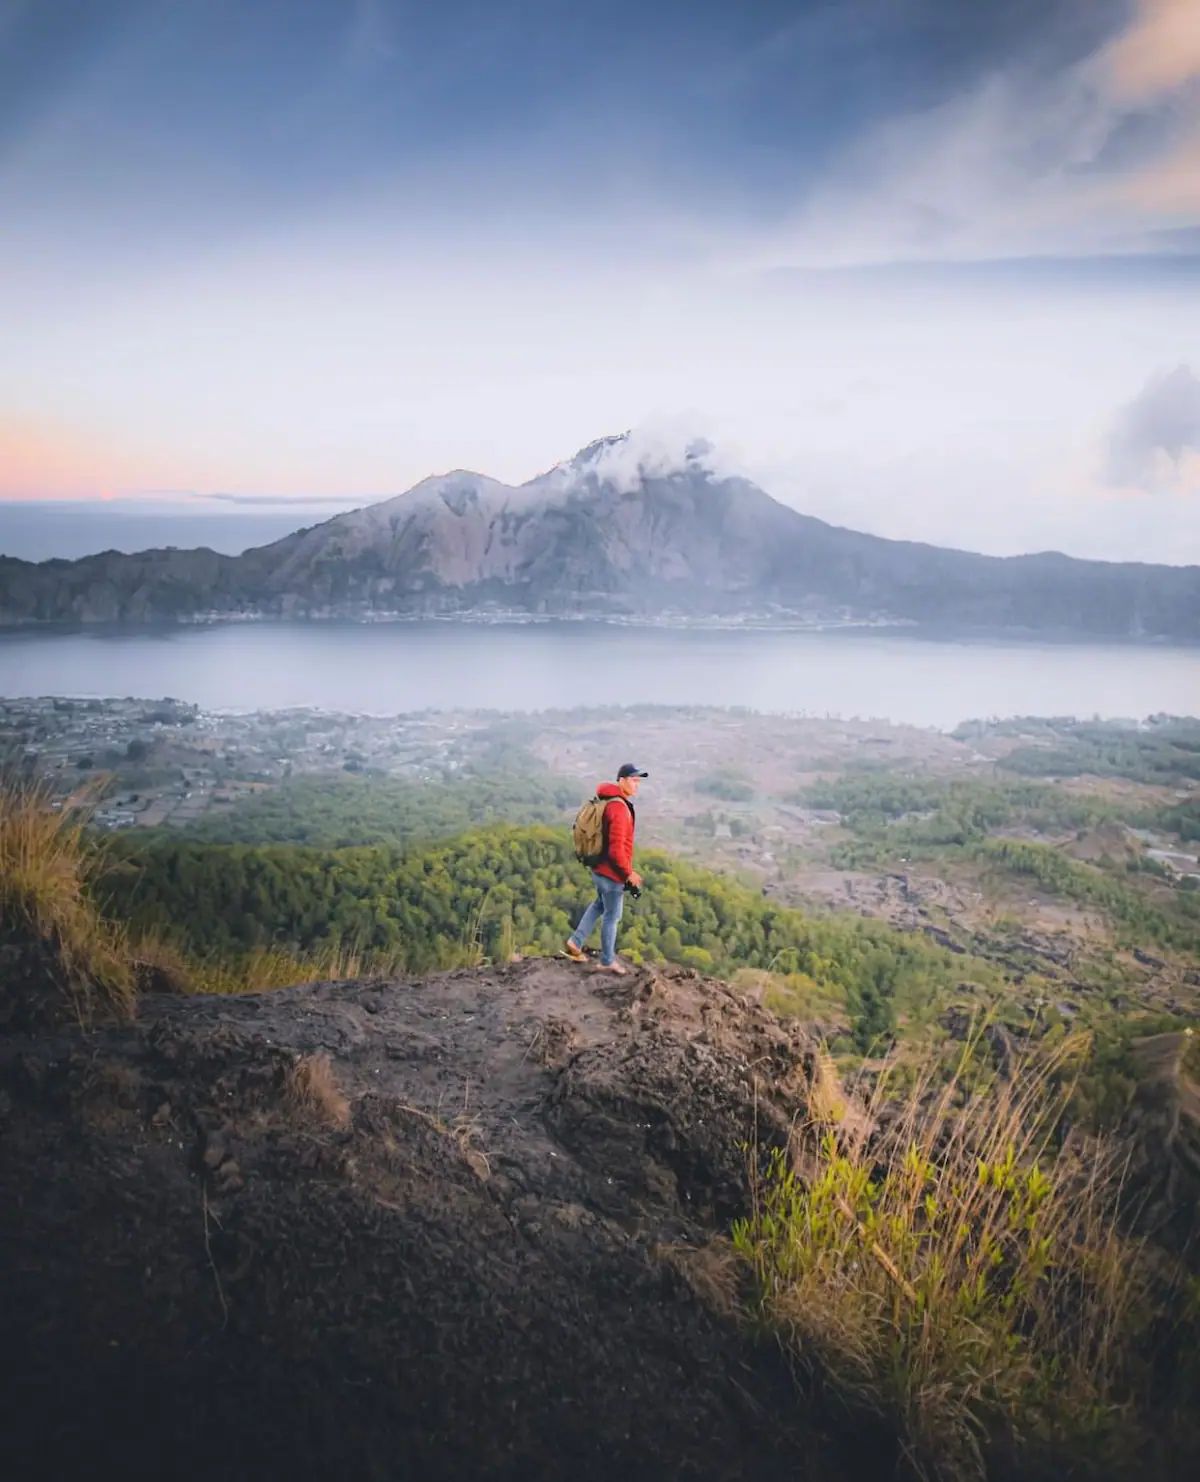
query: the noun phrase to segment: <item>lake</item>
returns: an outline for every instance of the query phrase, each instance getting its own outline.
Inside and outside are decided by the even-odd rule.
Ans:
[[[1157,712],[1200,715],[1200,649],[1178,647],[934,639],[890,632],[705,631],[615,626],[595,623],[476,624],[433,621],[389,624],[263,623],[125,630],[13,630],[0,634],[0,695],[173,696],[212,709],[248,710],[305,706],[379,714],[466,706],[515,710],[644,703],[742,706],[765,711],[872,718],[947,728],[968,717],[1022,714],[1138,717]]]

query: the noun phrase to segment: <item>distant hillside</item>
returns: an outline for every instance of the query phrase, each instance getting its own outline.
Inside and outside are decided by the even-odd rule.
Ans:
[[[31,564],[0,556],[0,623],[183,621],[201,615],[315,618],[505,612],[550,616],[705,617],[744,615],[839,622],[882,622],[1070,636],[1200,639],[1200,568],[1080,561],[1056,553],[997,558],[875,537],[832,526],[782,505],[750,481],[711,474],[699,447],[671,472],[624,469],[621,439],[604,439],[518,489],[463,471],[425,480],[404,495],[344,514],[237,557],[172,549]]]

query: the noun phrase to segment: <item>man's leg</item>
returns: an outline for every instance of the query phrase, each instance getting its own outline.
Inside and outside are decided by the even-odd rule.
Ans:
[[[619,882],[611,881],[601,876],[598,887],[603,907],[603,914],[601,922],[601,963],[605,966],[611,965],[616,960],[616,941],[618,925],[623,911],[624,895],[624,886]]]
[[[576,929],[568,939],[569,943],[581,950],[588,939],[602,913],[603,905],[599,882],[603,878],[594,873],[593,877],[597,884],[597,893],[586,909]]]

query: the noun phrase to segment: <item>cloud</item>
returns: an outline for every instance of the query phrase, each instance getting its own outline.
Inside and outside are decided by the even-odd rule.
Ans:
[[[1176,484],[1193,465],[1193,455],[1200,454],[1200,381],[1187,365],[1180,364],[1172,370],[1153,375],[1134,399],[1118,412],[1108,438],[1107,480],[1112,484],[1147,489]]]
[[[1119,196],[1141,212],[1158,213],[1169,219],[1200,215],[1200,127],[1189,137],[1184,138],[1172,152],[1120,184]]]
[[[1200,148],[1200,27],[1196,23],[1196,0],[1138,0],[1125,27],[1065,65],[1049,66],[1039,48],[1005,62],[936,106],[897,115],[858,139],[757,254],[751,249],[752,267],[827,266],[921,260],[947,260],[1152,250],[1151,232],[1195,224],[1200,208],[1195,168]]]
[[[699,432],[699,426],[703,419],[694,412],[651,418],[619,436],[603,438],[583,451],[573,463],[576,470],[582,465],[602,482],[610,484],[620,492],[634,492],[645,479],[664,478],[676,473],[692,470],[717,472],[717,454],[711,442]]]
[[[1200,75],[1200,26],[1197,22],[1195,0],[1139,0],[1130,25],[1106,50],[1105,57],[1116,91],[1127,100],[1142,101],[1179,87]]]
[[[264,506],[278,508],[289,506],[328,506],[332,505],[345,506],[351,503],[351,496],[324,495],[271,495],[224,493],[217,492],[191,495],[197,501],[220,501],[243,506]]]

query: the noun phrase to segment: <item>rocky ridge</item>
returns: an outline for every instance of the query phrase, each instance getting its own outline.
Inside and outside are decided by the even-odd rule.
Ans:
[[[233,1000],[148,996],[131,1026],[8,1032],[0,1040],[0,1298],[7,1334],[0,1420],[0,1471],[25,1478],[95,1474],[207,1478],[786,1478],[846,1475],[829,1441],[799,1419],[791,1379],[773,1348],[753,1345],[733,1315],[735,1274],[710,1243],[746,1205],[747,1147],[781,1142],[803,1105],[808,1040],[732,990],[679,969],[614,981],[565,963],[535,961],[420,980],[328,983]]]

